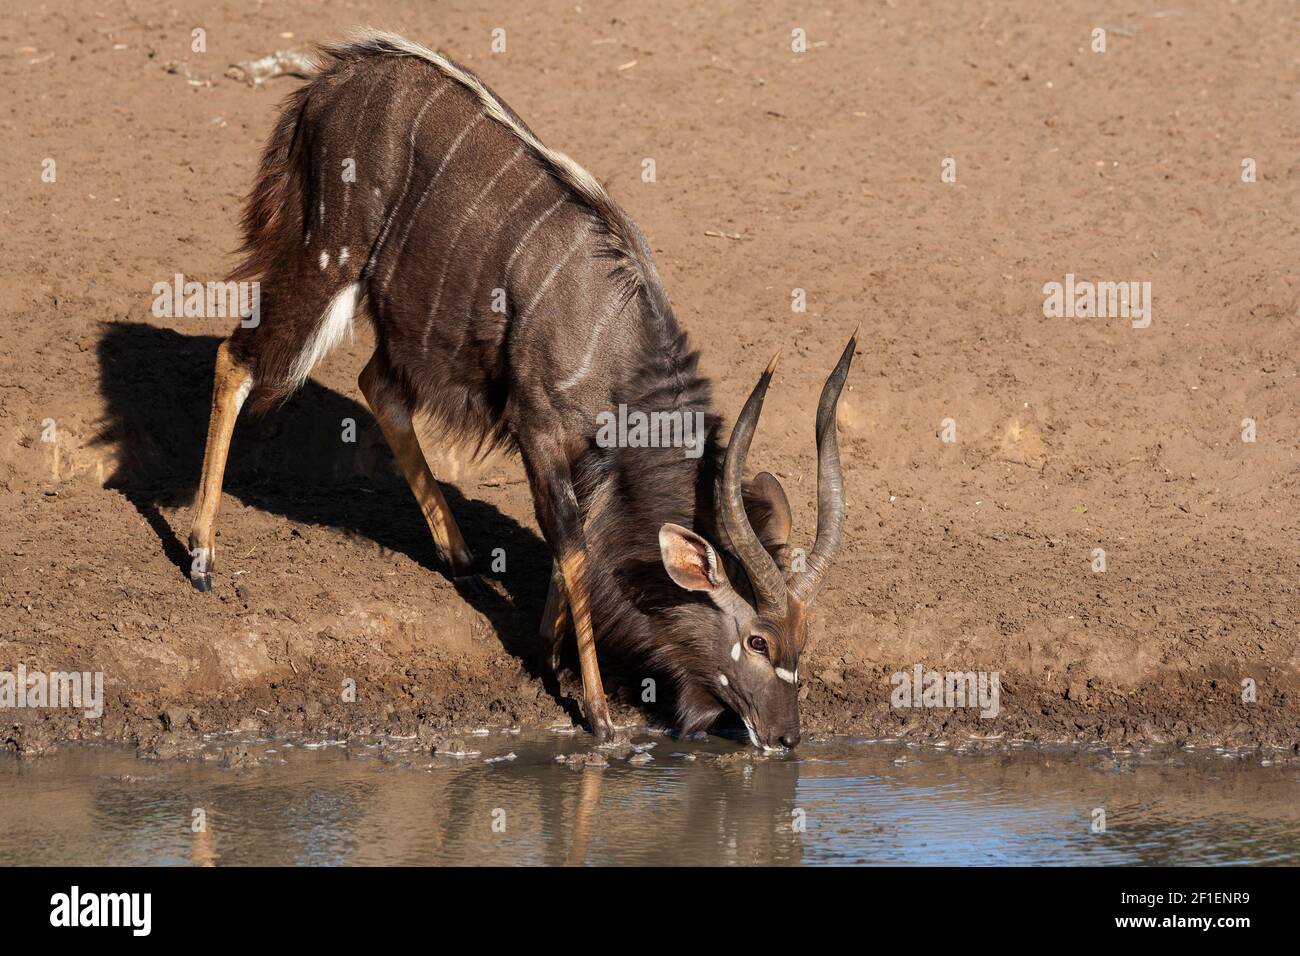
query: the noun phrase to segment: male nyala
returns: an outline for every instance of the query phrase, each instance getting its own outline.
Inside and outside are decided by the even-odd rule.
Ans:
[[[769,365],[746,402],[725,448],[698,357],[674,317],[644,236],[596,180],[567,156],[548,148],[476,75],[420,45],[389,34],[368,34],[323,52],[319,73],[289,98],[266,149],[244,217],[244,257],[233,278],[261,282],[259,323],[244,323],[218,348],[211,416],[190,544],[192,584],[209,591],[215,553],[214,529],[229,442],[242,405],[263,413],[290,396],[362,313],[372,322],[377,345],[358,383],[427,520],[440,555],[460,587],[480,587],[472,556],[419,446],[411,417],[423,409],[450,439],[479,449],[510,448],[522,457],[540,527],[554,557],[542,632],[554,662],[570,620],[576,633],[587,719],[598,739],[613,733],[596,658],[596,643],[625,652],[674,683],[681,730],[705,729],[729,707],[742,720],[755,746],[792,748],[799,740],[798,683],[807,612],[832,563],[844,526],[844,490],[836,438],[836,407],[856,345],[852,338],[823,388],[816,418],[818,523],[815,545],[804,562],[792,561],[790,507],[779,482],[766,472],[744,481],[744,464],[774,366]],[[705,422],[700,447],[606,447],[595,439],[598,417],[622,405],[651,416],[660,411]]]

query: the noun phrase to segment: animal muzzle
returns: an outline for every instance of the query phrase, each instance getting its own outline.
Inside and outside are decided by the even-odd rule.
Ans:
[[[797,709],[791,715],[784,715],[765,727],[761,722],[756,727],[747,721],[746,725],[750,732],[751,742],[766,750],[791,749],[798,745],[801,739],[800,723]]]

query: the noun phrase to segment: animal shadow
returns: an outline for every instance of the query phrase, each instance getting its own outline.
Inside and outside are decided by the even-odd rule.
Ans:
[[[304,525],[323,525],[358,535],[408,557],[431,572],[447,576],[422,515],[367,407],[312,380],[281,408],[260,419],[241,415],[231,446],[223,490],[247,504]],[[176,587],[188,587],[189,554],[159,508],[192,504],[201,468],[210,408],[214,361],[220,337],[187,335],[139,323],[110,323],[98,346],[101,390],[107,405],[106,424],[95,441],[118,447],[118,466],[105,483],[125,496],[154,530],[164,551],[178,570]],[[488,572],[491,550],[502,547],[509,558],[509,573],[497,577],[506,596],[489,587],[462,596],[490,621],[503,648],[517,659],[576,720],[581,718],[575,703],[563,696],[545,660],[537,633],[550,575],[551,555],[542,538],[490,504],[463,496],[453,485],[441,487],[479,562],[479,572]],[[341,440],[348,419],[355,423],[355,443]]]

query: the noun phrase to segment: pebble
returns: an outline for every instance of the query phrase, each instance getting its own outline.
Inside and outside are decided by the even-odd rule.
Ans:
[[[461,738],[450,738],[434,744],[432,751],[434,755],[460,758],[480,755],[482,751],[470,750]]]

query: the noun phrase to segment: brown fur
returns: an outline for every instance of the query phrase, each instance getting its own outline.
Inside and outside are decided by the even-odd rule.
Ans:
[[[676,685],[682,724],[701,727],[723,710],[716,693],[718,638],[730,620],[709,602],[674,585],[665,572],[654,536],[667,521],[695,530],[719,546],[737,592],[749,593],[745,573],[727,552],[716,506],[724,452],[707,382],[667,300],[647,245],[630,217],[576,164],[548,148],[470,72],[398,38],[378,34],[323,51],[321,73],[289,97],[266,148],[243,220],[245,241],[235,278],[261,281],[261,323],[235,331],[227,346],[234,361],[252,372],[251,409],[264,412],[293,392],[307,355],[318,357],[346,317],[325,320],[342,292],[356,284],[378,345],[361,383],[421,501],[440,548],[460,581],[467,572],[468,551],[402,422],[417,410],[428,411],[451,438],[481,450],[505,445],[523,457],[542,531],[558,560],[546,627],[557,637],[570,617],[577,630],[589,719],[598,732],[609,729],[594,646],[617,648]],[[703,415],[708,431],[701,456],[687,457],[681,448],[602,448],[594,440],[598,415],[619,407]],[[764,546],[783,558],[788,543],[790,510],[773,478],[747,490],[747,507]],[[783,690],[772,716],[749,714],[766,727],[764,744],[798,721],[793,695]],[[772,659],[795,669],[804,636],[802,615],[795,630],[773,632]],[[339,174],[348,160],[356,164],[354,183]]]

